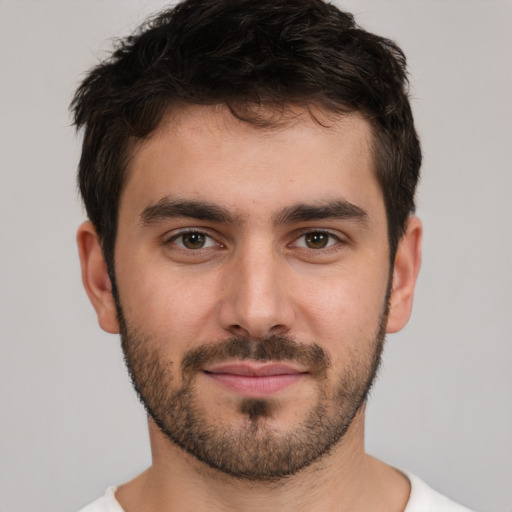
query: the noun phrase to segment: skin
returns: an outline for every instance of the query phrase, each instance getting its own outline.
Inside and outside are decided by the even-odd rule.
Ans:
[[[115,255],[116,280],[123,311],[130,326],[145,334],[145,338],[169,365],[179,365],[185,353],[200,345],[219,342],[238,335],[261,339],[272,334],[290,336],[303,343],[317,343],[330,355],[331,363],[326,378],[331,388],[354,361],[370,359],[390,277],[386,219],[383,196],[374,173],[370,147],[371,133],[366,121],[355,114],[334,119],[325,115],[326,127],[314,122],[307,112],[295,107],[293,116],[279,128],[260,129],[239,121],[222,107],[191,106],[170,114],[156,133],[135,149],[128,171],[128,179],[121,197]],[[171,443],[149,419],[153,464],[146,472],[118,489],[116,497],[126,511],[186,510],[295,511],[351,510],[403,511],[411,488],[405,476],[364,453],[364,407],[359,410],[345,435],[329,454],[291,477],[272,483],[237,480],[207,466]],[[411,312],[414,288],[421,258],[421,222],[412,216],[397,251],[394,265],[386,332],[398,332],[407,322]],[[106,267],[94,227],[88,221],[79,228],[78,241],[84,285],[105,332],[120,332]],[[312,378],[304,377],[270,397],[278,406],[264,425],[283,436],[303,420],[317,401],[318,388]],[[196,393],[207,421],[236,429],[245,421],[237,407],[241,397],[201,373],[197,376]],[[144,223],[144,212],[158,203],[179,200],[214,204],[230,214],[230,221],[164,215]],[[284,219],[282,214],[299,204],[318,205],[335,202],[356,206],[364,215],[307,220]],[[187,249],[182,232],[192,229],[208,235],[206,246],[198,250]],[[310,248],[306,233],[329,233],[327,247]]]

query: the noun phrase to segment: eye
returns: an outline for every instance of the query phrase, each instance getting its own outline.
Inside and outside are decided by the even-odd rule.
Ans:
[[[304,234],[298,238],[294,244],[294,246],[304,248],[316,250],[320,249],[324,249],[332,246],[339,242],[339,239],[331,233],[323,231],[312,231]]]
[[[170,238],[169,241],[174,244],[181,248],[189,250],[197,250],[215,246],[219,244],[211,237],[204,233],[199,231],[189,231],[187,232],[182,232]]]

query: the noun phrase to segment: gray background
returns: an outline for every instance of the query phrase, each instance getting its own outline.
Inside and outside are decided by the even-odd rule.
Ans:
[[[412,77],[413,106],[426,155],[417,209],[425,224],[424,259],[412,321],[402,333],[389,337],[384,366],[368,409],[367,450],[391,463],[419,474],[435,488],[482,512],[512,512],[512,270],[512,101],[512,3],[508,1],[349,1],[342,3],[367,28],[397,40],[408,55]],[[109,38],[129,33],[141,18],[165,4],[160,1],[110,0],[106,1],[0,0],[0,146],[1,176],[0,199],[0,512],[71,512],[101,494],[107,485],[124,481],[142,470],[150,461],[144,413],[132,391],[124,370],[117,337],[101,332],[81,285],[73,233],[83,216],[73,181],[80,145],[71,128],[66,106],[81,75],[110,47]]]

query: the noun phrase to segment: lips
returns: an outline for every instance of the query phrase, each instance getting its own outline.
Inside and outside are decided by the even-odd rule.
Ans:
[[[248,397],[264,397],[275,394],[281,391],[306,377],[308,372],[290,365],[281,363],[243,363],[226,363],[213,366],[204,370],[204,374],[210,379],[225,388],[238,394]]]

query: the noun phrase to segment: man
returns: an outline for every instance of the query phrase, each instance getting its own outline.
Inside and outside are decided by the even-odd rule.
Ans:
[[[78,182],[90,220],[79,227],[78,240],[84,285],[104,331],[121,334],[126,363],[136,390],[147,411],[153,460],[152,467],[127,484],[112,489],[84,511],[280,510],[335,511],[467,511],[427,487],[421,480],[368,456],[364,450],[365,402],[379,366],[385,334],[400,330],[409,319],[421,254],[421,222],[412,214],[421,156],[406,90],[405,58],[396,44],[360,29],[351,16],[320,0],[188,0],[154,19],[121,44],[110,59],[93,69],[79,88],[73,102],[76,126],[85,130]]]

